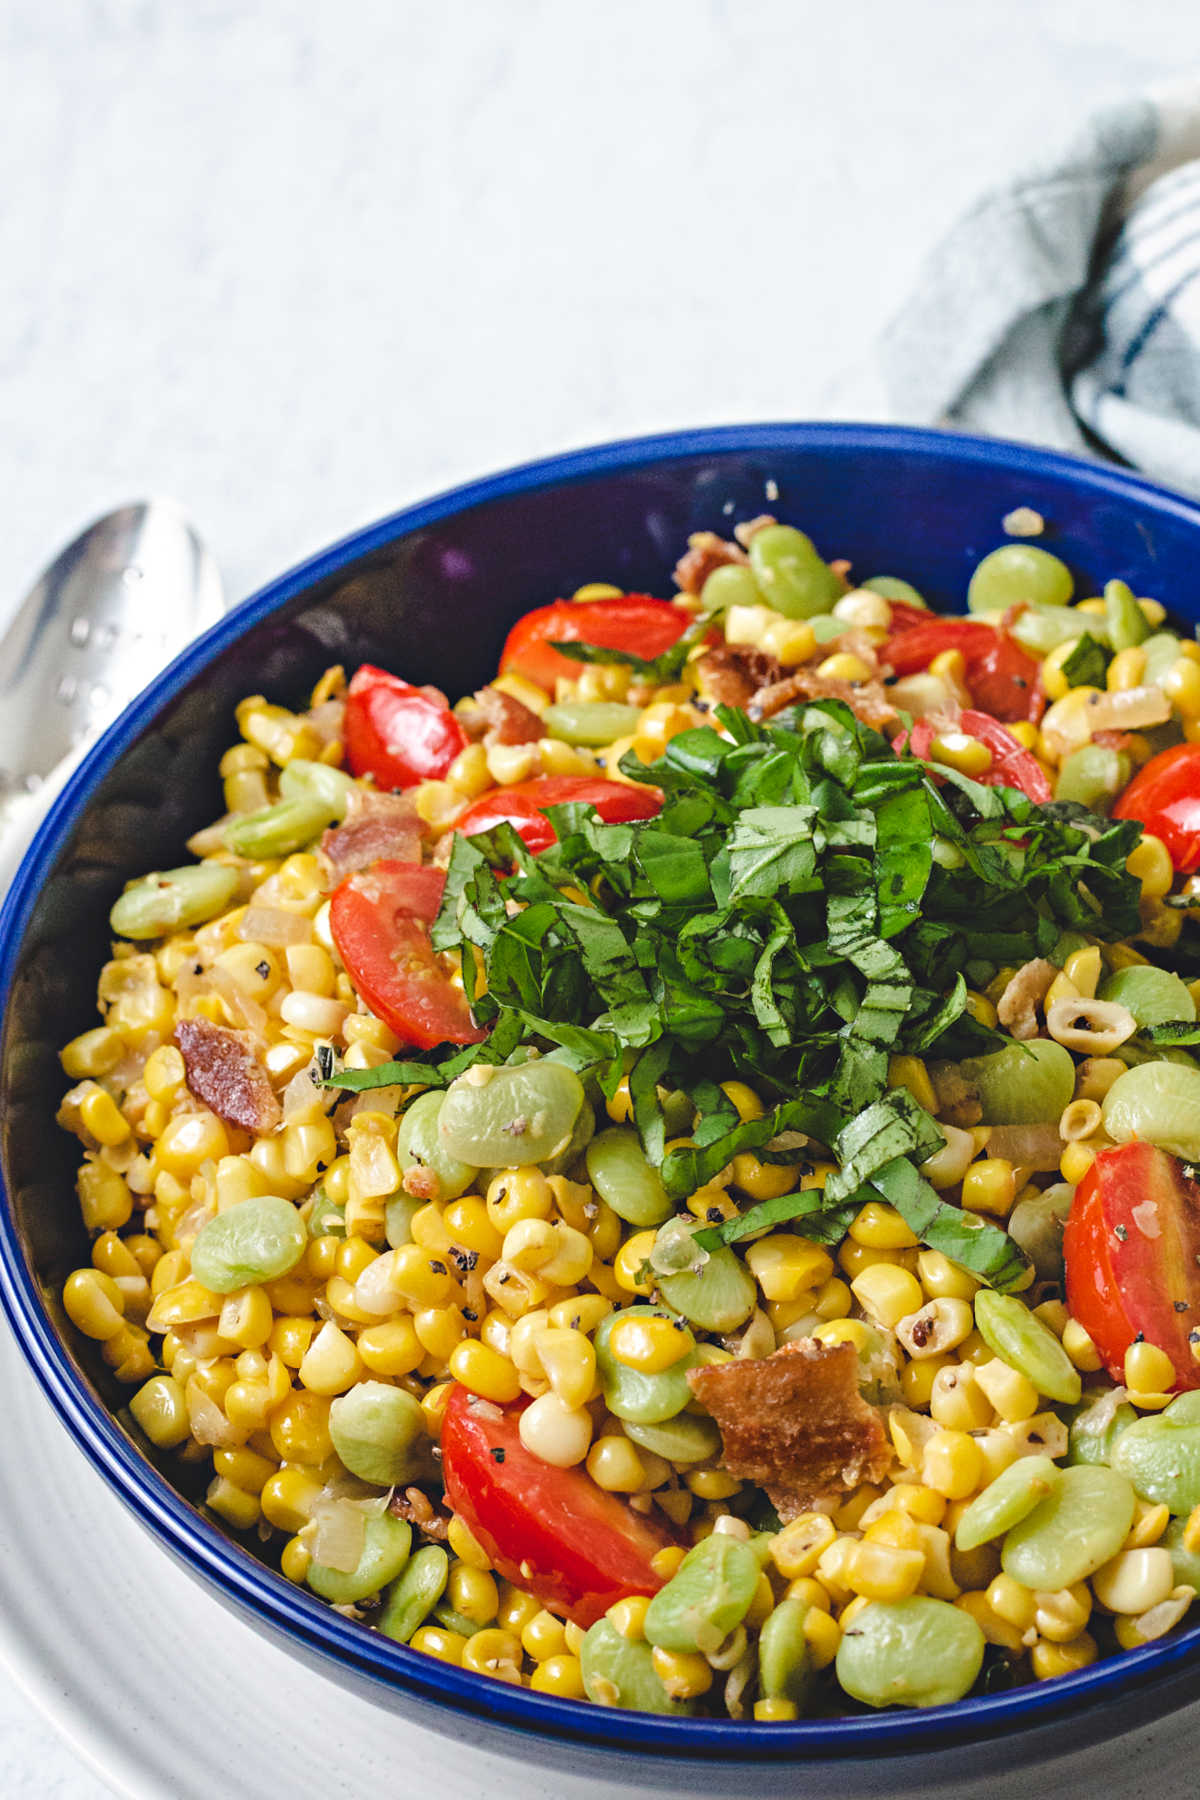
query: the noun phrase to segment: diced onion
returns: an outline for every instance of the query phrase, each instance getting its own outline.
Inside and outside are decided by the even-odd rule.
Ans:
[[[304,914],[268,906],[252,905],[247,910],[237,930],[238,937],[245,941],[253,941],[272,947],[285,947],[310,943],[312,938],[311,923]]]
[[[314,1562],[337,1571],[349,1573],[356,1569],[361,1558],[365,1541],[366,1516],[362,1509],[346,1498],[317,1500],[307,1524],[300,1535]]]
[[[223,1411],[192,1377],[187,1383],[185,1394],[191,1433],[196,1442],[209,1447],[231,1447],[241,1442],[241,1434],[231,1423]]]
[[[264,1009],[241,989],[229,970],[215,963],[207,972],[212,989],[217,992],[228,1007],[235,1020],[262,1042],[266,1041],[267,1027],[267,1015]]]
[[[1040,1173],[1055,1171],[1059,1167],[1063,1146],[1057,1121],[1031,1125],[1000,1125],[991,1128],[987,1146],[987,1156],[1005,1159],[1016,1165]]]

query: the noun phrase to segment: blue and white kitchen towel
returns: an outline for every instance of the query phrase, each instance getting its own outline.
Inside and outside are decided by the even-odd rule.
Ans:
[[[912,295],[877,345],[877,372],[889,416],[1112,456],[1171,486],[1200,497],[1200,84],[1194,81],[1106,107],[1064,151],[978,203],[928,257]]]

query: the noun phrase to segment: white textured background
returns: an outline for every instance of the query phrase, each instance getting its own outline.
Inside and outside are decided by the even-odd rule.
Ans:
[[[69,533],[111,503],[151,492],[173,493],[194,512],[236,597],[329,539],[428,491],[506,463],[596,439],[682,425],[835,411],[843,375],[909,285],[922,253],[964,205],[1097,102],[1200,66],[1200,5],[1186,0],[520,0],[0,0],[0,611]],[[94,1800],[104,1792],[15,1694],[0,1691],[0,1795],[11,1800]],[[37,1474],[2,1468],[0,1485]]]

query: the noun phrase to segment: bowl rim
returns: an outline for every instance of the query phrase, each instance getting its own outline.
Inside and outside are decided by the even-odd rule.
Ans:
[[[0,1169],[0,1306],[38,1383],[65,1429],[111,1488],[161,1544],[259,1625],[269,1625],[308,1653],[440,1709],[444,1726],[465,1713],[520,1733],[642,1754],[764,1763],[928,1752],[1110,1707],[1133,1690],[1147,1691],[1185,1673],[1200,1645],[1200,1627],[1057,1679],[933,1708],[773,1724],[768,1732],[753,1722],[680,1718],[625,1712],[539,1694],[446,1665],[348,1621],[261,1563],[183,1498],[138,1450],[75,1371],[66,1347],[49,1320],[18,1240],[4,1177]],[[921,428],[859,423],[783,421],[689,429],[628,438],[536,459],[437,493],[347,535],[254,592],[182,652],[132,701],[81,761],[49,810],[0,907],[0,1006],[5,1018],[23,936],[39,890],[101,779],[155,717],[242,635],[318,584],[405,535],[489,503],[588,479],[712,455],[824,450],[998,467],[1034,479],[1048,477],[1176,519],[1200,532],[1200,504],[1122,469],[1016,442]]]

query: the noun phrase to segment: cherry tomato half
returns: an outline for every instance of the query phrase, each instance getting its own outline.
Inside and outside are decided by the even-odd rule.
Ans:
[[[455,829],[466,835],[488,831],[505,820],[511,823],[529,848],[536,854],[557,840],[543,808],[577,801],[591,805],[606,823],[626,822],[652,817],[661,810],[663,795],[657,788],[588,777],[550,776],[488,792],[470,805],[457,821]]]
[[[448,1500],[486,1552],[497,1573],[533,1595],[547,1608],[587,1628],[623,1597],[654,1594],[664,1583],[651,1566],[651,1557],[673,1541],[665,1530],[598,1486],[582,1467],[558,1468],[533,1455],[521,1441],[518,1426],[520,1407],[503,1409],[475,1398],[458,1384],[451,1390],[441,1435],[442,1471]]]
[[[690,622],[689,615],[670,602],[637,593],[617,598],[588,602],[560,600],[533,611],[518,620],[508,635],[500,660],[500,671],[516,671],[554,694],[557,678],[577,679],[583,665],[552,649],[553,642],[579,642],[635,654],[649,661],[674,644]]]
[[[1013,786],[1041,805],[1052,800],[1052,791],[1046,775],[1033,755],[1022,747],[1007,729],[994,718],[983,712],[966,708],[954,719],[923,718],[916,721],[906,739],[897,739],[896,748],[903,749],[905,742],[914,755],[928,760],[933,741],[944,730],[958,730],[982,742],[992,754],[992,765],[986,772],[974,778],[982,785]]]
[[[473,1022],[465,995],[451,982],[434,955],[428,930],[439,909],[445,882],[443,870],[390,860],[379,860],[368,869],[353,873],[334,890],[330,903],[330,931],[353,986],[373,1013],[391,1028],[405,1045],[429,1049],[445,1042],[465,1044],[482,1041],[486,1034]]]
[[[372,775],[379,789],[390,790],[412,786],[425,779],[442,777],[469,740],[444,697],[435,689],[417,687],[368,663],[357,670],[348,687],[344,723],[346,757],[354,776]]]
[[[1138,820],[1165,844],[1177,872],[1191,873],[1200,867],[1200,745],[1182,744],[1163,751],[1151,758],[1135,775],[1113,807],[1113,817]]]
[[[926,624],[893,618],[893,632],[881,655],[900,677],[926,669],[935,657],[948,650],[960,650],[965,658],[965,684],[981,710],[1004,722],[1038,720],[1045,706],[1039,663],[1003,629],[982,621],[963,619],[930,619]]]
[[[1122,1381],[1124,1353],[1139,1336],[1166,1352],[1177,1369],[1177,1389],[1200,1387],[1200,1367],[1192,1357],[1188,1334],[1200,1325],[1200,1184],[1184,1175],[1180,1160],[1148,1143],[1135,1142],[1101,1151],[1076,1189],[1065,1228],[1064,1245],[1067,1302],[1071,1315],[1086,1329],[1114,1380]]]

